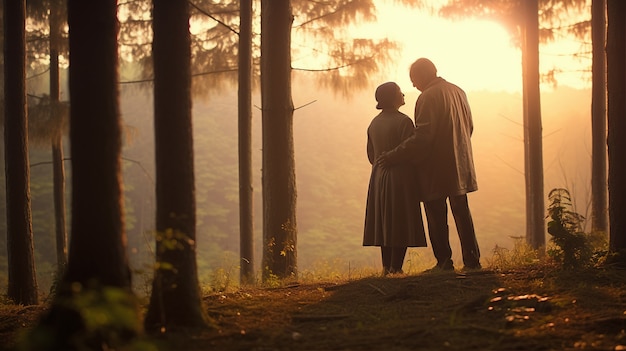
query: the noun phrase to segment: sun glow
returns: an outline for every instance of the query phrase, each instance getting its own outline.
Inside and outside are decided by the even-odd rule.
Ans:
[[[518,50],[511,45],[509,36],[502,26],[492,22],[478,21],[450,21],[424,11],[408,9],[394,6],[380,7],[377,22],[363,25],[354,28],[355,35],[394,39],[401,44],[400,54],[395,63],[389,65],[388,79],[396,81],[404,90],[413,89],[408,77],[408,68],[413,61],[420,57],[426,57],[432,60],[438,68],[439,75],[467,90],[517,91],[521,89],[521,56]]]
[[[482,90],[516,92],[522,91],[521,51],[512,44],[509,34],[500,23],[468,19],[455,21],[442,18],[426,10],[419,10],[393,5],[380,5],[376,22],[355,26],[352,33],[356,37],[389,38],[401,43],[401,51],[395,62],[389,65],[384,79],[396,81],[404,91],[413,89],[408,77],[408,70],[411,63],[419,57],[426,57],[432,60],[438,68],[439,75],[467,90]],[[567,55],[579,50],[580,43],[560,41],[558,43],[540,47],[540,63],[543,71],[557,68],[574,72],[586,63],[576,63]],[[581,88],[587,83],[580,73],[557,76],[560,85],[568,85]]]

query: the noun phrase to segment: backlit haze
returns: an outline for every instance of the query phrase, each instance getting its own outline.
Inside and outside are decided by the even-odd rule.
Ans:
[[[408,68],[413,61],[420,57],[428,57],[436,64],[440,75],[470,91],[486,90],[495,91],[520,92],[522,87],[521,68],[521,52],[519,48],[514,47],[506,30],[496,22],[469,19],[463,20],[453,20],[442,18],[428,9],[412,9],[397,5],[382,6],[383,2],[379,6],[376,22],[354,26],[351,31],[357,36],[377,38],[390,38],[401,43],[403,49],[388,73],[389,80],[395,80],[405,90],[412,88],[408,75]],[[581,52],[583,45],[580,40],[561,37],[557,42],[540,46],[540,64],[543,72],[556,68],[562,71],[557,77],[558,84],[581,88],[590,87],[588,72],[580,72],[589,68],[590,58],[574,59],[572,55]],[[445,3],[445,1],[430,1],[434,3]],[[585,51],[591,50],[588,44]],[[544,88],[552,88],[549,84]]]
[[[297,106],[316,100],[314,104],[296,111],[294,125],[299,191],[298,203],[300,256],[302,263],[315,262],[319,251],[306,249],[320,245],[315,237],[322,235],[330,240],[327,258],[368,257],[368,263],[378,267],[378,248],[360,248],[363,210],[370,168],[365,154],[366,128],[376,113],[373,93],[377,85],[385,81],[397,81],[406,95],[406,104],[400,110],[413,118],[413,107],[419,93],[411,84],[408,75],[409,65],[419,57],[429,57],[438,68],[439,75],[463,88],[467,92],[473,109],[475,128],[473,139],[479,190],[469,196],[484,263],[494,260],[499,249],[510,250],[525,233],[525,203],[523,153],[521,51],[512,45],[509,35],[502,26],[494,22],[471,20],[456,21],[440,18],[426,10],[414,10],[399,6],[380,6],[377,22],[353,27],[350,32],[359,37],[387,38],[399,41],[402,46],[400,53],[380,77],[371,80],[369,91],[355,93],[354,98],[346,101],[307,88],[307,83],[297,79],[294,84],[294,101]],[[558,69],[556,86],[551,83],[542,84],[544,187],[545,194],[555,187],[566,187],[573,193],[575,210],[585,216],[589,205],[590,127],[590,105],[589,58],[573,59],[571,55],[584,49],[577,39],[561,38],[554,44],[540,46],[541,72]],[[354,215],[348,230],[343,225],[335,229],[319,222],[309,223],[308,211],[321,211],[323,207],[336,208],[325,221],[337,224],[347,217]],[[309,196],[322,191],[332,192],[334,201],[340,204],[308,202]],[[460,262],[460,252],[454,224],[450,214],[450,229],[455,261]],[[417,248],[408,250],[423,260],[432,260],[431,248]],[[308,152],[321,153],[325,169],[305,156]],[[315,174],[313,182],[308,172]]]
[[[525,206],[521,79],[521,52],[511,44],[508,34],[498,23],[467,20],[455,21],[440,18],[426,10],[413,10],[376,1],[379,10],[377,22],[350,28],[349,33],[355,37],[388,38],[401,42],[401,50],[384,72],[369,80],[369,87],[346,98],[315,86],[315,73],[295,71],[293,75],[294,133],[297,188],[298,266],[303,275],[357,274],[361,270],[379,271],[380,255],[378,248],[361,246],[366,195],[371,167],[366,156],[366,129],[376,113],[374,94],[375,87],[385,81],[397,81],[406,95],[406,103],[400,110],[411,117],[419,93],[411,84],[407,75],[410,64],[419,57],[429,57],[439,69],[439,75],[467,91],[474,117],[473,145],[479,190],[468,197],[485,266],[495,259],[497,250],[511,250],[525,232]],[[239,238],[237,120],[237,87],[226,84],[221,92],[193,100],[193,111],[197,220],[198,265],[201,282],[213,282],[219,278],[237,280]],[[590,68],[590,60],[578,61],[567,58],[581,47],[579,42],[561,38],[557,44],[541,47],[541,67],[544,72],[556,67],[568,72],[557,75],[558,85],[542,84],[543,151],[546,203],[548,191],[556,187],[567,187],[572,192],[576,211],[587,217],[590,187],[590,97],[588,76],[580,72]],[[154,161],[152,91],[132,85],[121,85],[121,110],[124,123],[134,136],[124,146],[124,170],[126,208],[131,214],[126,221],[131,262],[134,269],[151,270],[154,221]],[[253,172],[256,267],[260,269],[262,228],[261,149],[261,102],[259,91],[253,93]],[[405,266],[409,272],[435,264],[430,247],[409,249]],[[49,203],[51,190],[44,186],[33,186],[33,213],[44,213],[42,202]],[[49,166],[32,169],[33,184],[50,184]],[[53,221],[37,215],[34,221],[34,233],[53,232],[42,225],[50,226]],[[460,251],[453,221],[449,221],[455,262],[460,263]],[[49,150],[32,150],[31,163],[49,161]],[[42,247],[41,241],[54,239],[35,234],[35,247]],[[49,271],[38,269],[38,275],[51,276]],[[54,266],[52,257],[48,266]]]
[[[521,53],[511,45],[508,35],[498,23],[473,21],[451,21],[417,10],[381,6],[377,22],[349,29],[358,37],[388,37],[402,42],[401,52],[387,71],[371,79],[369,88],[346,99],[314,86],[312,75],[321,73],[294,72],[293,99],[296,110],[294,114],[294,136],[298,193],[297,205],[298,263],[302,274],[356,271],[364,267],[379,270],[379,248],[361,247],[366,192],[371,168],[366,155],[366,129],[377,112],[373,96],[376,85],[389,80],[395,80],[406,94],[406,105],[400,109],[410,117],[419,92],[408,81],[409,64],[419,57],[429,57],[438,66],[440,76],[466,89],[473,109],[475,129],[473,139],[479,190],[468,196],[485,265],[493,259],[496,248],[513,249],[517,238],[525,236],[525,211],[521,79]],[[230,270],[237,268],[238,243],[237,166],[237,126],[236,87],[194,102],[194,137],[196,160],[196,192],[198,207],[198,255],[203,279],[207,279],[207,272],[220,268]],[[558,75],[559,89],[545,83],[542,98],[544,141],[545,194],[555,187],[568,187],[573,193],[577,211],[585,215],[588,203],[590,152],[590,92],[566,87],[585,88],[589,85],[580,73]],[[253,108],[253,163],[255,218],[256,265],[260,265],[262,228],[261,185],[261,114],[259,108]],[[127,96],[125,102],[126,117],[149,119],[150,96],[146,97],[142,106],[139,98]],[[406,267],[427,266],[433,262],[431,248],[410,248]],[[558,63],[552,59],[562,58],[557,46],[542,49],[542,69],[548,70]],[[458,240],[452,220],[450,228],[455,261],[460,262]],[[571,54],[579,44],[566,42],[560,46],[565,54]],[[260,97],[257,91],[253,97],[253,105],[261,106]],[[136,156],[150,160],[150,156]]]

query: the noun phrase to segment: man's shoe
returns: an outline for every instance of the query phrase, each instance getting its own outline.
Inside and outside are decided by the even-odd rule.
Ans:
[[[442,265],[438,264],[432,268],[426,270],[425,273],[432,273],[449,272],[454,271],[454,267],[451,261],[447,261],[446,264]]]
[[[438,263],[437,266],[438,267],[442,270],[446,271],[450,271],[454,270],[453,261],[451,260],[447,260],[442,263]]]
[[[473,265],[466,265],[462,268],[461,272],[465,273],[469,273],[478,272],[482,271],[482,267],[480,264],[477,264]]]
[[[404,271],[401,269],[384,269],[383,272],[383,276],[396,275],[404,275]]]

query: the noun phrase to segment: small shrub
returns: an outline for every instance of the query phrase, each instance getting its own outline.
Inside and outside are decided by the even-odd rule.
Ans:
[[[156,351],[155,346],[143,339],[142,334],[143,329],[136,297],[127,289],[110,286],[104,286],[94,283],[87,286],[75,283],[59,291],[52,304],[50,309],[37,326],[25,334],[19,342],[18,350],[31,351],[56,350],[127,350]]]
[[[570,194],[568,190],[563,188],[557,188],[550,191],[549,197],[550,204],[547,211],[549,220],[547,227],[548,233],[552,236],[551,241],[557,246],[548,250],[548,254],[558,262],[562,264],[564,268],[579,268],[589,264],[593,251],[588,235],[584,233],[583,228],[584,217],[573,210]]]
[[[263,282],[263,286],[270,288],[277,288],[283,286],[284,282],[284,281],[280,279],[281,278],[271,272],[267,266],[265,270],[269,273],[266,273],[266,277]]]

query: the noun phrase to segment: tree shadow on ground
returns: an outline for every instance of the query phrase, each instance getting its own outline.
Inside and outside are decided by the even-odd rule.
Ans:
[[[480,272],[464,275],[441,272],[414,276],[383,278],[368,278],[328,289],[335,292],[328,298],[315,305],[306,306],[301,312],[292,316],[293,327],[300,331],[302,342],[312,349],[389,350],[437,350],[441,349],[484,350],[498,345],[501,338],[499,330],[505,325],[502,311],[489,310],[489,303],[504,291],[496,274],[489,272]],[[482,323],[486,318],[489,323]]]
[[[526,325],[532,313],[533,317],[551,312],[549,298],[529,293],[519,296],[503,285],[502,275],[489,271],[479,271],[465,274],[451,272],[425,273],[411,276],[371,277],[339,284],[299,285],[266,291],[263,301],[254,302],[255,298],[251,295],[246,306],[238,305],[238,317],[249,320],[247,324],[240,323],[241,332],[226,333],[224,328],[219,337],[209,337],[211,346],[226,350],[254,350],[258,351],[281,350],[544,350],[551,349],[543,335],[518,337],[514,329]],[[235,322],[227,321],[222,309],[213,311],[222,327]],[[250,316],[261,313],[266,319],[250,322]],[[266,306],[256,312],[259,303]]]
[[[275,351],[282,350],[466,350],[495,350],[502,351],[527,350],[626,350],[626,277],[623,270],[597,269],[566,271],[544,266],[528,266],[501,272],[481,271],[462,274],[452,272],[426,273],[385,277],[371,277],[345,282],[330,282],[286,285],[278,288],[244,287],[232,293],[211,294],[204,298],[207,314],[213,320],[214,328],[183,333],[166,332],[150,337],[159,350],[221,350]],[[17,333],[31,327],[45,308],[6,308],[0,314],[0,349],[11,349]]]

